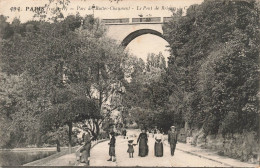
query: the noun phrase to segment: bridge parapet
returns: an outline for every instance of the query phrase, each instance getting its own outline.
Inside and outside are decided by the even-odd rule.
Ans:
[[[111,19],[103,19],[100,21],[106,25],[121,24],[148,24],[146,23],[155,24],[161,24],[165,22],[169,22],[171,19],[171,17],[161,17],[163,18],[159,17],[142,17],[138,18],[127,18]]]
[[[159,17],[143,17],[145,18],[141,17],[139,18],[132,18],[132,23],[148,22],[161,22],[161,18]]]
[[[173,17],[163,17],[163,22],[169,22],[172,18]]]
[[[102,21],[101,19],[102,23],[107,24],[122,23],[129,23],[129,18],[121,18],[119,19],[102,19]]]

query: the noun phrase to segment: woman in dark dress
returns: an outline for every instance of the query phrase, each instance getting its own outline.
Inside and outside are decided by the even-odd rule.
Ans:
[[[141,132],[138,138],[137,143],[139,143],[139,156],[143,157],[148,155],[148,146],[147,144],[148,140],[146,132],[143,128],[142,130],[142,134]]]
[[[87,132],[87,126],[83,126],[83,130],[85,130],[85,133],[83,135],[83,145],[84,145],[82,149],[79,151],[82,152],[81,161],[82,163],[86,163],[88,166],[89,164],[90,150],[91,146],[91,142],[92,138],[89,132]]]
[[[115,162],[116,161],[115,154],[115,142],[116,144],[115,133],[113,132],[110,133],[111,137],[109,144],[108,142],[109,146],[109,151],[110,159],[107,161],[111,161]]]

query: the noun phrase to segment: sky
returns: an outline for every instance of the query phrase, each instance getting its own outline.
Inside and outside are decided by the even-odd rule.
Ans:
[[[78,13],[83,16],[87,14],[94,14],[94,16],[101,19],[122,18],[128,18],[139,17],[138,15],[157,17],[170,17],[172,13],[167,9],[172,8],[176,9],[178,8],[187,9],[190,5],[194,4],[198,4],[202,3],[202,0],[70,0],[70,2],[66,9],[63,9],[63,13],[65,16],[70,14],[74,14]],[[40,9],[36,7],[42,7],[49,4],[49,0],[0,0],[0,13],[8,17],[8,21],[12,21],[15,17],[19,18],[23,23],[29,20],[33,20],[33,15],[36,9]],[[157,54],[161,51],[166,58],[169,56],[169,52],[166,52],[167,48],[165,46],[169,44],[163,39],[154,35],[147,34],[138,37],[133,40],[127,47],[128,50],[138,57],[143,59],[145,61],[148,53],[153,53]],[[59,4],[52,3],[49,7],[48,14],[53,9],[57,7],[63,7]],[[96,6],[93,11],[92,6]],[[53,0],[56,2],[59,0]]]
[[[65,15],[68,14],[75,14],[78,12],[83,15],[88,14],[92,14],[93,12],[92,7],[94,4],[95,8],[94,12],[96,17],[98,17],[106,19],[111,18],[137,17],[140,13],[145,16],[150,14],[150,15],[159,17],[166,16],[171,16],[171,12],[167,10],[169,7],[176,8],[180,8],[187,9],[190,5],[195,4],[200,4],[203,0],[71,0],[66,10],[63,11]],[[30,20],[33,15],[32,9],[35,7],[40,7],[45,5],[49,3],[49,0],[0,0],[0,13],[9,16],[11,20],[13,17],[20,17],[20,20],[25,21]],[[51,4],[50,8],[56,7],[55,3]],[[14,10],[14,8],[19,8],[20,6],[20,10]],[[58,4],[58,8],[62,6]],[[54,0],[56,2],[60,0]],[[126,10],[122,10],[123,7]],[[156,11],[156,6],[158,8]]]
[[[170,55],[166,46],[169,45],[168,42],[163,39],[162,38],[155,35],[151,35],[147,34],[138,37],[131,41],[126,48],[127,49],[128,49],[130,53],[131,53],[139,58],[142,58],[146,63],[146,60],[148,53],[153,53],[157,54],[160,52],[162,52],[163,56],[167,59]]]

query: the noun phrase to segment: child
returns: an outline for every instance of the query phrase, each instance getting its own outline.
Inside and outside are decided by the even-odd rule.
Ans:
[[[109,151],[110,159],[107,161],[111,161],[115,162],[116,161],[115,156],[115,145],[116,141],[115,137],[114,132],[112,132],[110,133],[111,137],[109,144],[108,142],[109,146]]]
[[[129,153],[129,158],[133,158],[134,149],[133,145],[134,146],[138,144],[133,144],[133,140],[129,140],[128,143],[128,148],[127,152]]]

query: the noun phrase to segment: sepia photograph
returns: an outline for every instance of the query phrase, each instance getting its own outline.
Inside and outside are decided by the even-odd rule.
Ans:
[[[6,168],[17,167],[183,167],[260,167],[260,116],[259,101],[260,95],[259,86],[260,68],[259,64],[260,42],[260,0],[0,0],[0,167]]]

